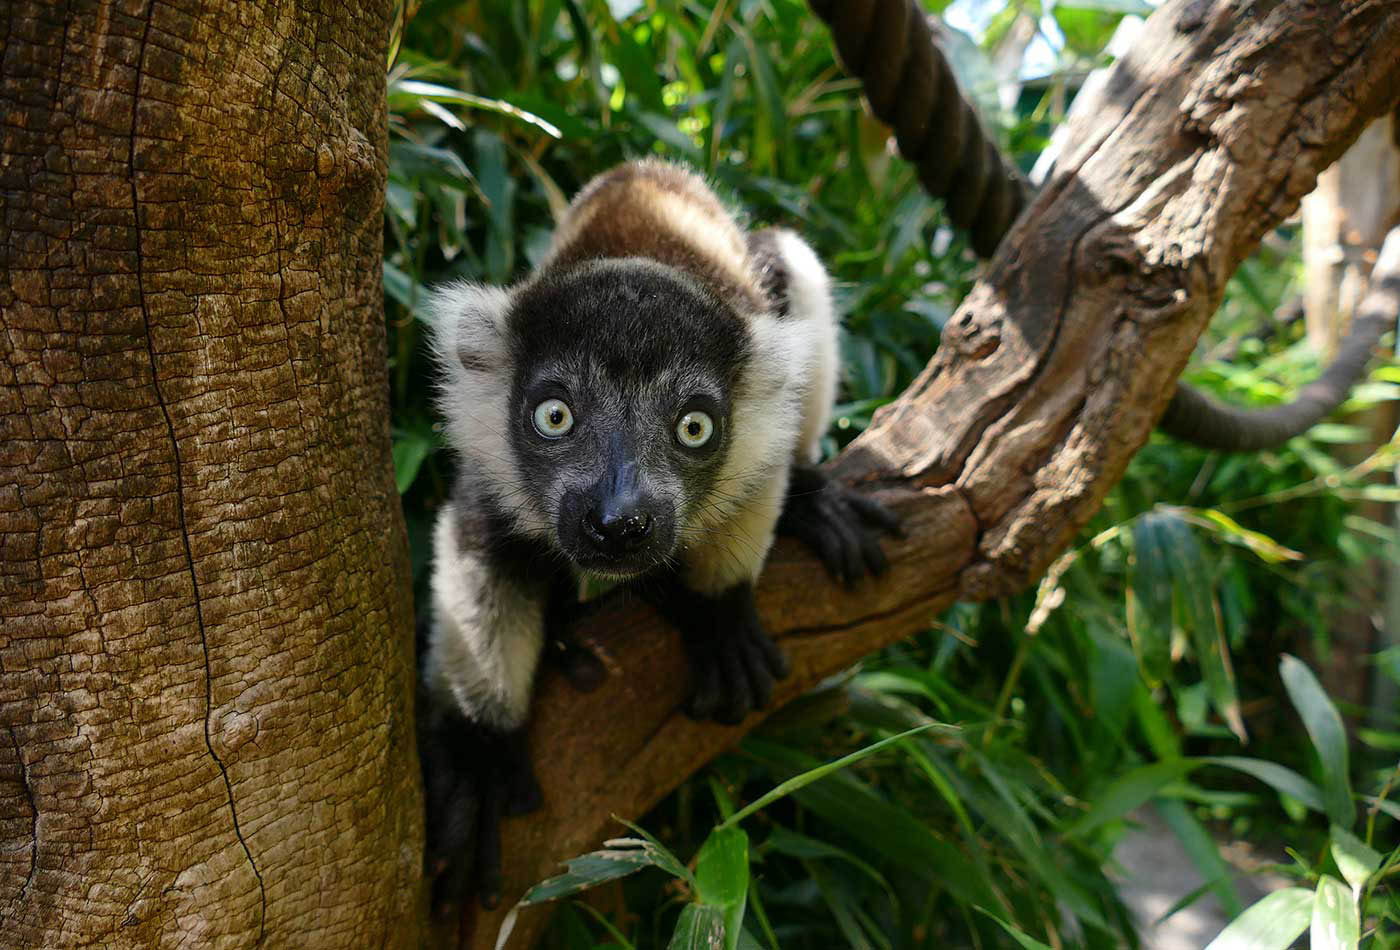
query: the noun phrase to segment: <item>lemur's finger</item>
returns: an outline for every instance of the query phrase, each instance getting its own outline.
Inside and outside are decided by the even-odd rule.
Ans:
[[[874,525],[886,533],[898,537],[903,537],[903,530],[900,518],[884,504],[872,498],[849,488],[846,492],[846,499],[864,521]]]
[[[691,662],[693,683],[692,692],[685,708],[685,713],[693,719],[702,720],[712,718],[720,703],[720,674],[717,664],[708,658],[702,660],[693,657]]]
[[[760,709],[766,706],[771,698],[774,684],[774,679],[767,666],[766,658],[762,649],[759,637],[746,637],[742,639],[743,662],[747,675],[754,709]]]
[[[717,722],[728,725],[738,724],[754,706],[748,678],[743,660],[742,639],[735,638],[737,642],[731,642],[719,650],[724,699],[714,717]]]
[[[860,542],[864,564],[867,572],[873,576],[883,575],[888,569],[889,561],[883,550],[878,537],[873,531],[862,529],[857,531]]]
[[[786,677],[790,671],[790,663],[788,657],[768,635],[760,629],[754,639],[758,646],[763,657],[768,670],[777,681]]]

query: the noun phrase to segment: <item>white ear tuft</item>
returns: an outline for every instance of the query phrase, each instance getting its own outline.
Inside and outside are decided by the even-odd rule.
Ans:
[[[432,347],[447,381],[456,381],[463,373],[490,373],[502,370],[507,360],[504,322],[510,303],[510,294],[502,288],[463,281],[459,281],[433,288],[427,302]]]
[[[439,409],[445,420],[445,434],[482,491],[500,500],[518,495],[520,476],[512,461],[513,453],[506,434],[509,430],[509,401],[513,376],[505,324],[512,297],[506,289],[463,281],[434,288],[428,303],[431,343],[439,368]]]

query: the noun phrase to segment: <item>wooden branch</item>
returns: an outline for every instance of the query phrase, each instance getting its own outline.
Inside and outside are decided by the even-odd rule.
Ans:
[[[1393,108],[1400,95],[1400,5],[1382,0],[1289,0],[1245,5],[1223,0],[1170,0],[1152,17],[1136,49],[1119,63],[1099,105],[1074,130],[1060,170],[1017,225],[983,278],[948,324],[939,354],[906,394],[834,463],[839,475],[875,490],[906,519],[908,538],[887,546],[893,566],[888,577],[846,593],[832,584],[810,556],[792,544],[779,544],[760,586],[760,610],[795,665],[774,701],[780,705],[869,652],[917,631],[955,599],[983,600],[1025,588],[1088,520],[1148,435],[1231,273],[1373,117]],[[604,658],[611,675],[599,692],[581,696],[549,676],[541,684],[532,735],[547,808],[506,826],[506,903],[617,828],[609,816],[635,817],[756,725],[758,716],[735,728],[693,723],[678,713],[688,677],[675,635],[639,604],[614,603],[588,625],[584,636]],[[492,947],[504,909],[467,921],[466,944]],[[523,915],[510,946],[527,946],[543,917]]]

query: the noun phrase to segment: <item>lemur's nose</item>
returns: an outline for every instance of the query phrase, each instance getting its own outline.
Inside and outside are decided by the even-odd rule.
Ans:
[[[618,503],[618,499],[609,499],[588,509],[583,518],[585,532],[596,545],[610,553],[619,554],[633,551],[642,544],[651,533],[654,522],[652,516],[634,504]]]

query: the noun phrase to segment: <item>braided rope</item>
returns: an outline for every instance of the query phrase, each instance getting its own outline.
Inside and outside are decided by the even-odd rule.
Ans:
[[[948,216],[956,226],[968,232],[975,251],[984,258],[991,256],[1031,197],[1030,185],[1004,156],[961,91],[919,0],[809,0],[810,7],[829,26],[845,69],[861,79],[873,114],[892,127],[902,156],[916,166],[922,185],[931,196],[943,198]],[[1374,278],[1377,290],[1353,321],[1336,359],[1290,403],[1263,409],[1235,408],[1180,383],[1159,426],[1174,437],[1209,448],[1234,451],[1256,450],[1276,446],[1301,433],[1341,405],[1366,369],[1370,355],[1385,330],[1395,324],[1400,298],[1394,289],[1400,265],[1378,266]],[[1396,127],[1400,136],[1400,112],[1397,108]],[[1400,242],[1394,233],[1386,246]]]
[[[989,258],[1030,198],[1030,185],[1002,153],[961,91],[918,0],[810,0],[811,8],[829,25],[844,67],[862,80],[873,115],[893,128],[901,154],[917,168],[922,185],[930,195],[944,199],[951,222],[969,233],[975,252]]]

